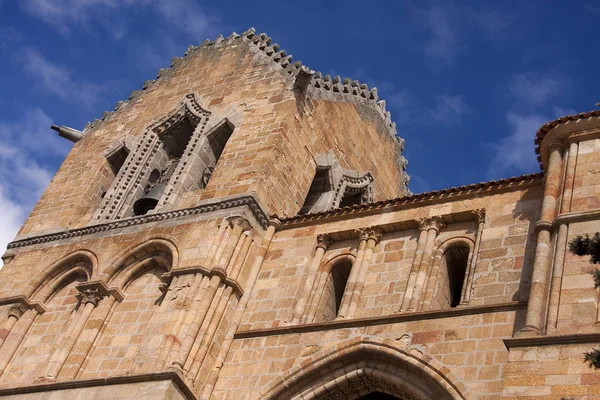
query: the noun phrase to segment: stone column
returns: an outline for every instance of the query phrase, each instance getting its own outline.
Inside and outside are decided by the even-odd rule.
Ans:
[[[411,300],[415,282],[423,254],[423,248],[424,250],[427,234],[427,225],[426,223],[427,219],[420,219],[420,231],[417,243],[417,247],[414,259],[411,268],[405,292],[404,291],[403,299],[401,303],[401,307],[396,312],[401,312],[406,310]]]
[[[234,314],[230,320],[231,322],[217,356],[215,360],[211,371],[204,381],[204,387],[199,398],[204,399],[208,399],[211,395],[220,373],[222,367],[229,351],[231,345],[233,341],[234,335],[238,328],[243,316],[246,307],[255,284],[265,257],[274,235],[276,227],[270,224],[266,231],[262,242],[250,271],[244,294],[240,300]]]
[[[317,237],[317,246],[312,261],[308,268],[302,291],[295,306],[294,311],[293,318],[291,322],[293,324],[298,324],[305,311],[309,296],[311,292],[324,255],[331,241],[328,234],[319,234]]]
[[[552,274],[548,307],[548,314],[546,332],[554,332],[557,327],[560,297],[564,267],[565,254],[567,250],[568,224],[564,223],[559,224],[552,270]],[[573,184],[574,180],[578,149],[578,143],[570,143],[570,145],[565,156],[567,162],[560,209],[560,214],[568,213],[570,210]]]
[[[0,375],[1,377],[22,341],[26,336],[30,328],[37,316],[42,314],[47,309],[40,303],[30,303],[27,307],[26,311],[22,312],[23,308],[19,306],[11,307],[11,312],[17,320],[10,332],[4,341],[0,354]]]
[[[5,320],[0,328],[0,350],[4,342],[9,335],[13,328],[16,323],[27,310],[28,308],[26,304],[22,302],[18,302],[10,306],[7,320]]]
[[[186,370],[193,381],[200,368],[209,349],[216,332],[223,318],[227,306],[232,298],[234,291],[234,286],[239,299],[241,295],[239,286],[229,284],[223,290],[221,294],[217,296],[218,300],[214,308],[210,318],[207,317],[208,323],[203,324],[198,335],[191,353],[193,357],[186,362]],[[230,276],[236,283],[244,263],[245,263],[250,246],[253,241],[251,235],[245,235],[236,258],[233,264]]]
[[[461,305],[465,305],[469,303],[471,295],[473,279],[476,267],[477,262],[477,258],[480,246],[483,230],[485,226],[485,210],[480,209],[473,212],[477,218],[478,223],[478,227],[474,245],[467,274],[465,281],[463,290],[462,294]]]
[[[415,282],[414,290],[407,311],[416,311],[420,302],[421,296],[428,273],[429,267],[431,263],[432,254],[434,247],[434,241],[444,224],[441,217],[432,217],[427,220],[427,235],[422,258]]]
[[[252,228],[247,220],[241,217],[230,217],[227,222],[229,226],[224,238],[224,246],[221,246],[217,252],[215,257],[218,261],[216,265],[210,271],[211,276],[208,284],[206,288],[203,292],[200,301],[194,301],[182,325],[182,332],[179,337],[180,345],[176,346],[179,342],[174,342],[171,348],[171,356],[167,358],[167,364],[178,370],[183,370],[184,365],[203,322],[208,312],[215,295],[218,288],[226,278],[228,266],[240,241],[242,233]]]
[[[367,246],[368,235],[368,231],[364,229],[357,230],[359,237],[359,244],[356,258],[353,263],[344,291],[336,319],[343,319],[347,316],[352,298],[358,279],[359,271],[364,259]],[[320,285],[319,288],[320,289],[325,285]]]
[[[369,228],[367,231],[367,243],[363,259],[358,270],[358,279],[354,286],[351,297],[350,304],[346,317],[351,318],[355,317],[361,295],[373,252],[374,248],[379,242],[384,232],[379,228]]]
[[[556,215],[556,207],[558,196],[558,189],[560,184],[561,164],[560,143],[554,142],[549,145],[550,153],[545,183],[544,196],[542,204],[541,217],[535,226],[537,237],[536,249],[525,324],[518,335],[536,335],[541,333],[543,310],[544,306],[550,253],[551,230],[553,221]]]
[[[83,329],[66,360],[58,373],[57,378],[75,379],[80,371],[82,366],[89,355],[90,351],[102,328],[109,322],[108,318],[115,303],[120,302],[124,299],[124,294],[117,288],[106,289],[102,282],[102,286],[105,290],[106,298],[102,300],[88,319]]]
[[[52,354],[46,366],[42,379],[45,380],[54,380],[58,374],[63,365],[80,335],[91,314],[101,301],[107,294],[105,287],[98,284],[88,285],[90,284],[82,284],[77,287],[79,292],[78,297],[83,308],[78,314],[80,314],[69,324],[68,329],[64,338],[60,338],[60,342]]]

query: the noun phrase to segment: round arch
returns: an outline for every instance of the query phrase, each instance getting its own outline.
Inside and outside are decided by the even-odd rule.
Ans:
[[[65,280],[76,275],[84,276],[85,280],[89,280],[98,273],[98,260],[96,255],[92,252],[88,250],[79,250],[65,256],[50,266],[47,271],[31,281],[28,285],[26,295],[34,301],[44,302],[57,290],[62,286]]]
[[[327,259],[323,260],[320,265],[319,270],[324,272],[328,272],[337,264],[341,262],[348,262],[353,265],[355,258],[356,260],[356,255],[352,253],[348,252],[346,253],[339,254]]]
[[[158,265],[164,268],[168,271],[177,266],[179,261],[179,254],[177,248],[173,242],[164,238],[152,238],[141,243],[131,247],[115,259],[99,277],[111,287],[116,287],[122,289],[132,277],[137,276],[140,271],[147,268]]]
[[[435,360],[416,351],[411,351],[408,347],[401,349],[390,345],[364,340],[349,340],[345,344],[319,351],[286,374],[272,381],[269,389],[261,394],[261,398],[272,400],[288,399],[297,400],[324,400],[344,398],[352,400],[371,393],[384,393],[405,400],[424,400],[428,399],[451,400],[470,400],[471,396],[466,386],[445,367]]]

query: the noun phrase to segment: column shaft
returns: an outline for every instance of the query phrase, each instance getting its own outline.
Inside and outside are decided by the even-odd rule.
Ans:
[[[560,148],[558,144],[554,143],[550,145],[550,155],[546,180],[540,221],[536,225],[538,232],[532,278],[530,290],[525,324],[520,333],[530,332],[534,334],[540,334],[541,328],[547,281],[548,269],[550,258],[550,244],[551,236],[550,231],[552,222],[556,215],[556,208],[559,184],[560,182],[560,169],[561,159]]]
[[[348,311],[346,315],[347,318],[354,318],[358,308],[360,298],[370,263],[371,258],[375,247],[381,238],[382,232],[378,229],[371,229],[369,232],[363,259],[359,267],[357,281],[354,286]]]
[[[348,278],[338,313],[337,319],[344,319],[348,313],[352,296],[355,290],[360,270],[364,260],[368,235],[361,231],[360,236],[360,240],[356,258],[351,268],[350,274]]]
[[[317,240],[317,247],[310,265],[309,265],[303,287],[294,309],[292,324],[298,324],[305,311],[307,303],[323,258],[330,240],[328,235],[318,235]]]
[[[418,307],[425,282],[427,276],[429,271],[428,270],[430,265],[435,239],[439,231],[439,227],[435,226],[430,226],[427,231],[427,236],[422,258],[417,276],[413,293],[407,311],[416,311]]]
[[[33,309],[28,309],[15,325],[4,342],[0,356],[0,377],[7,367],[18,347],[27,334],[32,324],[38,315],[37,311]]]
[[[250,272],[245,293],[240,300],[234,314],[231,319],[231,323],[228,329],[216,359],[213,367],[205,381],[204,387],[200,396],[201,399],[208,399],[211,395],[218,378],[225,359],[229,351],[234,335],[238,328],[259,273],[266,254],[270,245],[275,232],[275,227],[272,225],[268,227]]]
[[[408,307],[413,294],[415,281],[418,273],[423,254],[423,249],[424,249],[427,236],[427,230],[422,223],[420,230],[419,236],[417,242],[417,247],[414,259],[411,268],[405,292],[404,293],[400,308],[398,312],[406,310]]]

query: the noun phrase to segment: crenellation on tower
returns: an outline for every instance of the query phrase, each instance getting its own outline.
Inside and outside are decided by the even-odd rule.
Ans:
[[[534,142],[544,172],[416,194],[409,193],[403,142],[377,90],[350,78],[325,76],[296,61],[267,35],[250,30],[193,46],[117,106],[79,132],[67,127],[55,127],[76,143],[3,258],[4,267],[0,272],[0,399],[84,398],[229,399],[369,399],[384,395],[394,399],[479,399],[562,398],[575,393],[594,396],[599,375],[575,356],[600,340],[600,305],[587,260],[570,254],[565,246],[574,236],[599,231],[600,114],[592,112],[559,119],[541,127]]]

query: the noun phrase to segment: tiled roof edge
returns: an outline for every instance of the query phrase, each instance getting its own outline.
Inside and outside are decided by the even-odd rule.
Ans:
[[[534,141],[535,145],[535,151],[537,155],[537,159],[540,164],[540,166],[543,170],[543,165],[541,157],[540,149],[541,143],[546,134],[552,129],[561,124],[571,121],[576,121],[581,119],[600,116],[600,109],[580,113],[573,115],[561,117],[547,123],[541,126],[538,130]]]
[[[434,199],[443,195],[450,194],[459,194],[465,192],[482,189],[490,189],[523,182],[531,181],[542,178],[544,175],[543,171],[514,177],[500,179],[437,190],[422,193],[414,194],[408,196],[358,205],[354,205],[318,213],[297,215],[289,218],[279,218],[276,215],[271,218],[277,218],[284,224],[288,224],[325,218],[327,217],[350,213],[357,213],[363,211],[371,210],[387,206],[395,206],[405,204],[413,203],[425,200]]]

